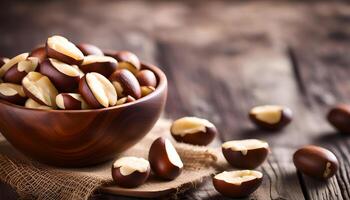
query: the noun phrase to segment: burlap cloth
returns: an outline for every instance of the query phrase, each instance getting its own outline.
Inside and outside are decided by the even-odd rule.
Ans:
[[[217,162],[222,162],[221,155],[217,149],[209,148],[177,143],[173,141],[175,147],[184,163],[184,168],[182,174],[175,180],[166,182],[158,179],[152,176],[144,185],[134,189],[124,189],[113,185],[110,169],[113,161],[96,166],[87,168],[71,169],[57,168],[38,163],[23,156],[17,151],[0,135],[0,180],[8,184],[14,188],[22,199],[41,199],[45,200],[62,199],[70,199],[79,200],[88,199],[98,189],[116,194],[136,196],[143,196],[143,193],[153,193],[159,191],[166,191],[170,189],[179,191],[183,191],[194,186],[204,178],[214,173],[218,170],[218,166],[223,166]],[[160,119],[150,133],[137,144],[122,154],[117,157],[128,155],[147,158],[148,154],[148,150],[153,140],[160,136],[165,136],[170,138],[169,129],[171,122],[168,120]]]

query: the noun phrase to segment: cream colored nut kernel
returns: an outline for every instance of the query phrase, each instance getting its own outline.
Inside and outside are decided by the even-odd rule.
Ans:
[[[155,88],[151,86],[141,86],[141,95],[142,97],[146,96],[155,91]]]
[[[274,124],[279,122],[281,120],[283,108],[282,106],[274,105],[266,105],[264,106],[259,106],[252,108],[251,113],[251,114],[255,115],[256,119],[263,121],[270,124]]]
[[[94,96],[97,100],[102,106],[107,107],[116,105],[117,101],[117,94],[115,89],[112,83],[106,78],[103,75],[93,72],[86,74],[86,80],[89,87]]]
[[[143,158],[133,157],[123,157],[114,162],[113,167],[115,168],[119,168],[120,166],[120,173],[124,176],[130,175],[131,174],[136,171],[143,173],[148,171],[147,170],[150,168],[150,162]]]
[[[171,127],[171,130],[172,134],[177,135],[184,136],[188,134],[192,134],[200,132],[206,132],[206,128],[213,127],[215,126],[210,122],[208,120],[195,117],[184,117],[174,121]]]
[[[237,171],[231,171],[229,172],[225,171],[216,175],[214,178],[220,180],[236,185],[240,185],[245,182],[255,179],[259,179],[262,178],[263,174],[261,172],[253,170],[241,170]]]
[[[42,102],[46,105],[52,107],[56,107],[55,99],[58,94],[58,92],[54,85],[51,82],[48,77],[45,76],[37,72],[29,72],[27,76],[26,75],[22,81],[22,83],[23,87],[31,94],[36,98]]]
[[[0,69],[0,77],[3,77],[5,73],[6,72],[13,66],[18,63],[27,59],[29,55],[29,53],[23,53],[21,54],[16,56],[11,59],[3,65]]]
[[[169,161],[174,165],[180,168],[184,167],[183,166],[183,163],[180,157],[172,143],[171,143],[169,139],[165,139],[165,146],[166,152],[168,156]]]
[[[59,61],[55,59],[49,58],[50,61],[53,66],[54,67],[60,72],[68,76],[73,77],[81,77],[85,74],[77,67],[79,66],[73,65],[69,65],[60,61]]]
[[[269,148],[269,146],[267,142],[261,140],[253,139],[247,139],[245,140],[236,140],[228,141],[222,144],[222,148],[226,149],[230,149],[234,151],[241,151],[243,155],[246,155],[249,150],[251,150],[261,148]]]
[[[32,71],[35,71],[37,67],[39,64],[39,59],[35,57],[29,57],[25,60],[21,61],[17,64],[17,70],[20,72],[24,72],[28,73]]]
[[[55,35],[56,36],[49,37],[47,41],[47,45],[52,49],[58,52],[68,56],[75,59],[76,60],[82,60],[84,59],[84,55],[83,54],[75,45],[65,38],[61,36]]]
[[[120,82],[114,81],[112,83],[115,89],[118,96],[119,97],[123,97],[124,95],[123,96],[123,91],[124,91],[122,86],[121,86]]]
[[[25,103],[25,107],[27,108],[38,109],[47,110],[51,110],[54,109],[48,106],[42,105],[33,100],[29,98]]]
[[[109,56],[94,55],[90,55],[85,57],[83,62],[82,65],[86,65],[94,63],[100,63],[109,62],[113,63],[118,64],[118,61],[115,59]]]
[[[13,96],[17,94],[18,94],[23,97],[25,97],[25,96],[22,86],[16,84],[8,83],[1,83],[0,86],[0,93],[5,96]]]

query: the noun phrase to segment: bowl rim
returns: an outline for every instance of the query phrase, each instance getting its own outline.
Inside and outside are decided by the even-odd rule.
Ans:
[[[167,86],[167,80],[166,76],[162,70],[158,67],[154,65],[141,62],[141,70],[146,69],[150,70],[156,74],[158,80],[158,84],[154,92],[144,97],[142,97],[132,102],[130,102],[123,104],[109,107],[105,108],[92,109],[74,110],[64,110],[56,109],[48,110],[32,108],[28,108],[23,106],[14,104],[2,99],[0,99],[0,104],[4,104],[8,106],[24,110],[52,113],[85,113],[96,112],[100,112],[117,109],[128,107],[144,102],[150,99],[159,95]]]

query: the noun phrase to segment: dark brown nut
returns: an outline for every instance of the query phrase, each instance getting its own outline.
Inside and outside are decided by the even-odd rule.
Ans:
[[[82,52],[72,43],[65,38],[61,36],[53,36],[49,38],[48,39],[46,43],[46,49],[47,55],[49,58],[53,58],[62,62],[72,65],[78,65],[78,66],[83,62],[84,56]]]
[[[114,162],[113,166],[112,167],[112,177],[113,179],[116,184],[122,187],[129,188],[133,188],[142,185],[148,179],[150,172],[150,165],[148,161],[142,158],[132,157],[123,157]]]
[[[58,108],[66,110],[75,110],[88,109],[88,106],[85,101],[81,96],[80,94],[74,93],[62,93],[56,96],[56,103],[58,107]]]
[[[35,101],[40,104],[51,107],[55,108],[56,106],[55,99],[58,94],[57,90],[48,77],[41,74],[37,72],[29,72],[28,75],[23,78],[22,83],[24,92],[27,96]]]
[[[213,184],[216,190],[221,194],[228,197],[233,198],[240,198],[249,196],[252,193],[261,185],[263,179],[263,175],[261,172],[252,170],[241,170],[239,171],[233,171],[227,172],[227,171],[220,173],[213,177]]]
[[[135,99],[139,99],[141,96],[141,89],[139,84],[135,76],[129,71],[125,69],[121,69],[123,70],[118,70],[113,73],[109,78],[109,79],[113,84],[118,95],[118,96],[123,97],[129,95],[135,98]]]
[[[214,138],[217,133],[217,130],[215,126],[210,122],[208,120],[194,117],[184,117],[174,121],[172,125],[170,130],[172,135],[176,141],[181,142],[187,143],[195,145],[208,145]]]
[[[121,105],[126,103],[130,103],[131,102],[136,101],[135,98],[131,97],[133,96],[128,95],[127,97],[123,97],[118,100],[116,105]]]
[[[81,95],[82,95],[84,99],[91,108],[100,108],[112,106],[116,105],[117,101],[117,94],[114,88],[112,83],[106,78],[102,75],[95,72],[92,72],[85,74],[85,76],[81,78],[79,85],[79,91]]]
[[[120,51],[110,54],[109,55],[116,59],[119,63],[119,69],[126,69],[133,73],[135,75],[138,73],[141,68],[141,64],[139,59],[134,53],[127,51]]]
[[[69,65],[65,63],[59,61],[55,59],[49,58],[42,62],[40,68],[40,73],[50,78],[51,82],[52,81],[59,91],[66,92],[68,92],[75,91],[78,87],[80,79],[84,74],[76,65]]]
[[[155,174],[161,178],[168,180],[172,180],[179,176],[181,174],[183,166],[183,163],[175,148],[169,140],[165,138],[160,137],[154,141],[151,146],[149,153],[148,159],[150,163],[151,167],[151,168]]]
[[[25,107],[27,108],[36,109],[47,110],[51,110],[54,109],[48,106],[42,105],[33,100],[29,98],[25,103]]]
[[[151,86],[155,88],[157,85],[157,79],[154,73],[150,70],[142,70],[138,72],[136,77],[139,82],[140,86]]]
[[[144,97],[155,91],[155,88],[151,86],[141,86],[141,97]]]
[[[9,59],[5,57],[0,57],[0,68],[6,63],[10,60],[11,59]]]
[[[341,133],[348,134],[350,134],[350,105],[343,104],[339,104],[332,108],[331,108],[327,115],[327,118],[330,124],[337,130]]]
[[[272,130],[279,130],[281,129],[290,123],[292,119],[292,110],[287,107],[280,106],[276,105],[265,105],[263,106],[259,106],[252,108],[249,114],[249,116],[252,122],[258,127],[263,129]]]
[[[260,140],[254,139],[248,139],[244,140],[234,140],[226,142],[222,144],[222,151],[225,158],[232,167],[246,169],[253,169],[261,165],[266,159],[269,152],[269,147],[268,143]]]
[[[3,77],[6,72],[12,67],[18,63],[27,59],[29,54],[30,53],[23,53],[21,54],[20,54],[14,57],[9,60],[3,65],[1,66],[0,71],[0,77]]]
[[[26,97],[23,90],[22,86],[20,85],[9,83],[0,83],[0,99],[2,99],[15,104],[19,105],[23,105],[27,98]]]
[[[103,56],[91,55],[85,57],[83,62],[80,67],[81,70],[85,73],[92,72],[96,72],[101,74],[105,76],[105,77],[109,77],[117,68],[118,64],[118,61],[113,58],[108,56]]]
[[[39,59],[35,57],[28,57],[27,59],[19,62],[6,71],[3,77],[3,81],[17,84],[21,84],[22,80],[29,72],[33,71],[37,70],[36,69],[39,65]]]
[[[101,49],[94,45],[85,43],[82,43],[76,46],[80,49],[80,50],[85,56],[92,55],[96,55],[103,56],[104,54],[101,50]]]
[[[307,175],[319,179],[327,179],[333,176],[337,172],[339,164],[337,158],[332,152],[327,149],[317,146],[312,145],[308,145],[299,149],[294,153],[293,160],[294,164],[298,170]]]
[[[29,55],[29,57],[35,57],[39,59],[39,63],[43,62],[47,57],[46,49],[45,46],[40,46],[38,47],[34,49],[33,49]]]

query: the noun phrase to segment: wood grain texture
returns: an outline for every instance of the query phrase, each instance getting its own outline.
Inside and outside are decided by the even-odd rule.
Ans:
[[[211,145],[218,145],[222,141],[243,138],[260,138],[268,141],[272,147],[272,153],[261,168],[265,175],[264,183],[249,199],[350,199],[349,154],[350,141],[348,137],[338,135],[328,124],[324,117],[330,106],[337,102],[350,103],[349,56],[350,48],[350,8],[349,3],[325,1],[250,1],[246,2],[234,1],[97,1],[78,1],[66,2],[61,1],[19,2],[11,1],[9,8],[0,13],[0,20],[4,22],[0,29],[0,54],[10,57],[43,42],[43,38],[53,34],[62,34],[77,42],[88,42],[106,49],[124,49],[134,51],[142,60],[162,66],[169,81],[169,97],[166,108],[166,116],[172,118],[193,115],[206,118],[215,123],[220,132],[218,139]],[[340,171],[326,183],[321,183],[297,173],[291,159],[292,155],[297,148],[308,143],[318,144],[330,148],[337,156],[340,162]],[[296,117],[288,127],[279,133],[272,134],[254,129],[247,117],[248,110],[254,105],[275,103],[286,105],[292,108]],[[210,178],[197,188],[180,195],[181,199],[225,199],[214,190]],[[120,199],[109,195],[97,195],[96,199]]]

